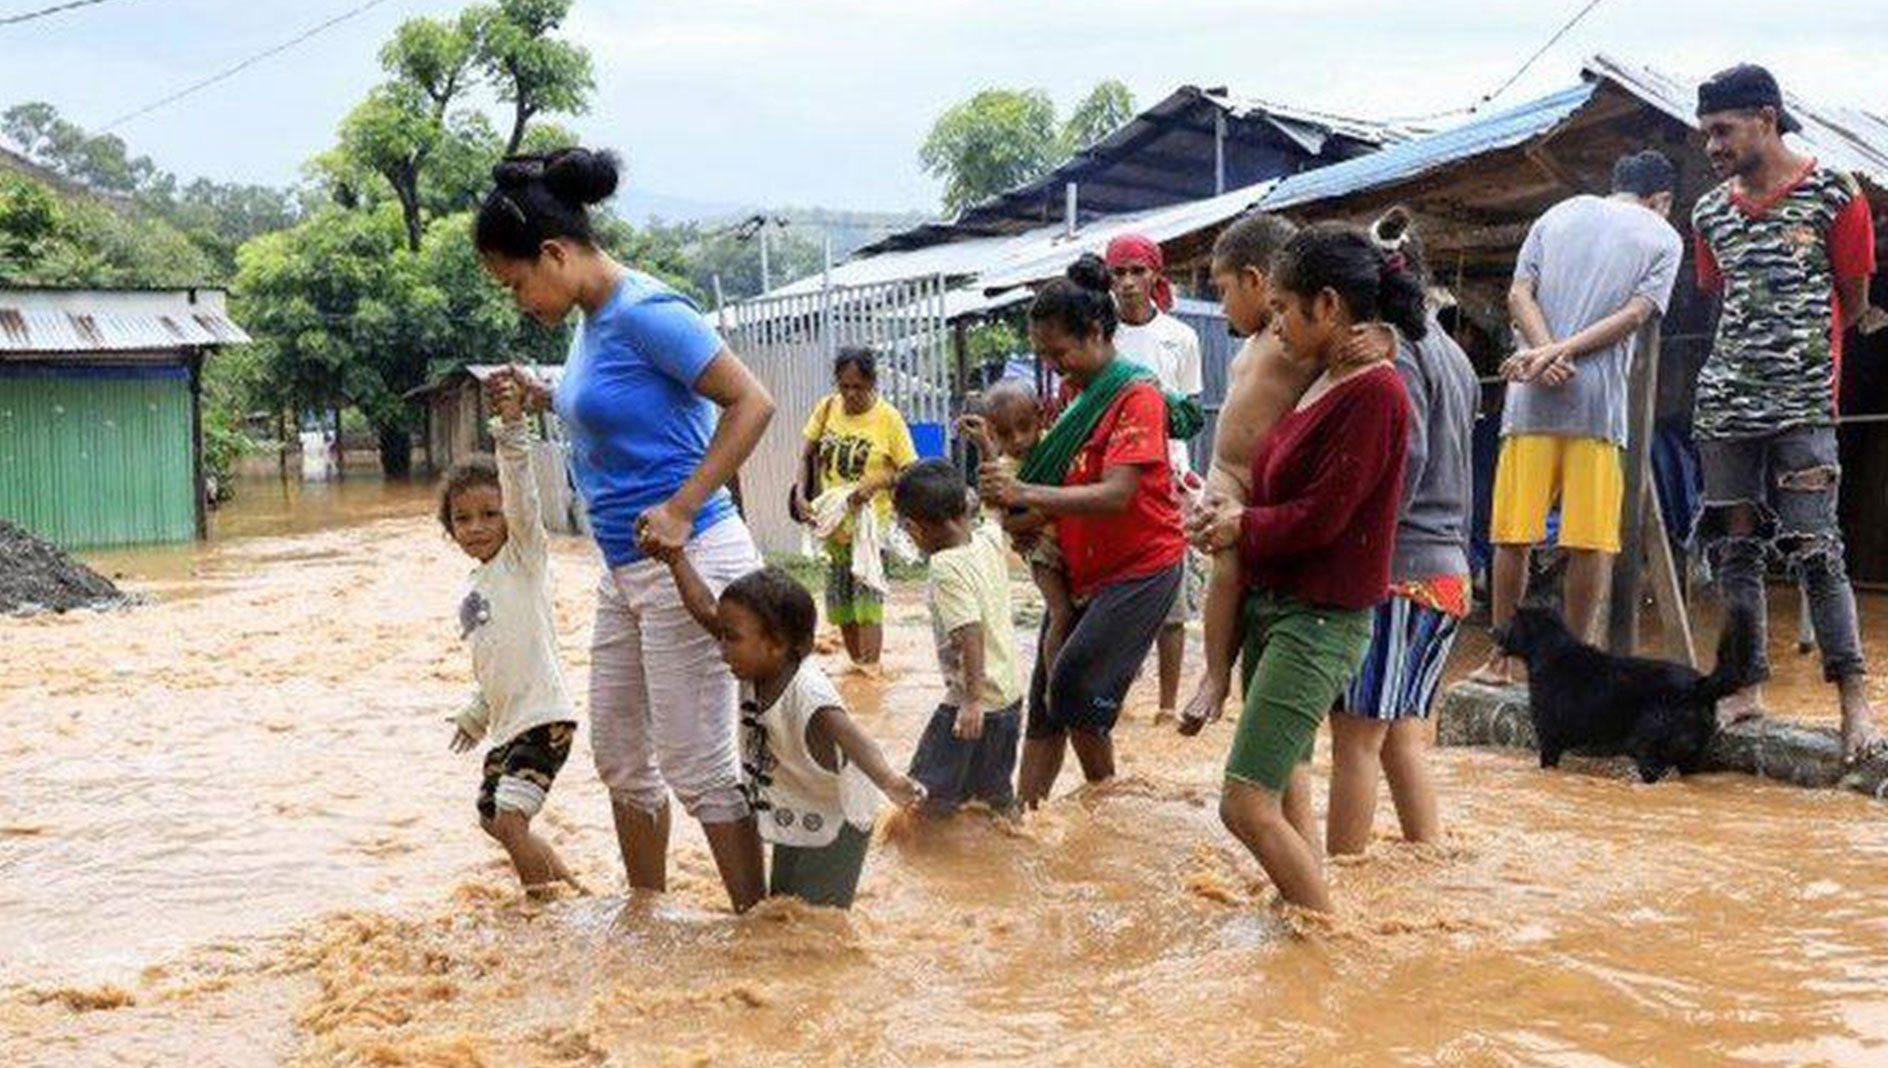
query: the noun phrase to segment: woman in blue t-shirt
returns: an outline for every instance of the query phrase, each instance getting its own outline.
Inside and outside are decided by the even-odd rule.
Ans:
[[[742,911],[762,896],[762,855],[753,814],[742,795],[735,743],[736,683],[721,659],[717,642],[690,617],[658,555],[682,550],[714,590],[762,564],[725,486],[757,444],[774,411],[771,397],[685,297],[616,261],[596,245],[587,207],[608,198],[617,186],[617,163],[611,154],[568,148],[545,156],[508,158],[494,169],[495,184],[476,217],[475,241],[484,268],[511,291],[520,310],[552,326],[580,308],[581,320],[556,396],[522,371],[496,377],[494,391],[520,389],[537,408],[553,405],[571,434],[573,471],[607,568],[599,589],[589,703],[596,765],[610,794],[618,837],[631,888],[665,889],[670,790],[701,824],[734,907]]]

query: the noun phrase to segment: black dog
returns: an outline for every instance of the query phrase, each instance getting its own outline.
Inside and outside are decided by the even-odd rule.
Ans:
[[[1716,701],[1740,689],[1748,679],[1758,637],[1754,613],[1733,610],[1726,620],[1713,673],[1707,676],[1685,666],[1659,660],[1611,655],[1577,640],[1556,612],[1541,606],[1520,607],[1510,624],[1494,636],[1503,653],[1524,659],[1529,673],[1530,708],[1543,768],[1556,767],[1563,752],[1572,749],[1608,755],[1629,754],[1645,783],[1657,782],[1670,767],[1688,775],[1696,771],[1717,728]]]

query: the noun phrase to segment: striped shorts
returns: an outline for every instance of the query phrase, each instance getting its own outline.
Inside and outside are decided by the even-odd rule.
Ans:
[[[1427,717],[1460,625],[1457,617],[1394,594],[1374,609],[1371,645],[1343,699],[1342,709],[1350,715],[1381,721]]]

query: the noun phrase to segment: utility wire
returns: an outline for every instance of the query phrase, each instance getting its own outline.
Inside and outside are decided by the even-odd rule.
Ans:
[[[106,0],[69,0],[69,2],[56,4],[45,8],[9,16],[0,16],[0,26],[8,26],[35,20],[70,10],[91,6],[106,2]]]
[[[149,104],[145,105],[112,120],[99,128],[100,132],[110,131],[125,124],[229,78],[265,60],[289,50],[331,28],[382,4],[387,0],[370,0],[323,22],[290,39],[247,58],[209,77],[189,85]]]
[[[1393,122],[1421,122],[1474,113],[1507,91],[1548,51],[1598,6],[1604,0],[1590,0],[1552,34],[1547,41],[1526,59],[1517,70],[1495,88],[1484,94],[1472,104],[1423,115],[1393,117],[1382,121]]]

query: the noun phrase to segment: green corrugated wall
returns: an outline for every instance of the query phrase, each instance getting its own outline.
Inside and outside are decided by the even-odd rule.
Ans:
[[[22,367],[0,367],[0,516],[66,548],[85,548],[189,540],[196,535],[191,403],[188,373],[184,368]]]

